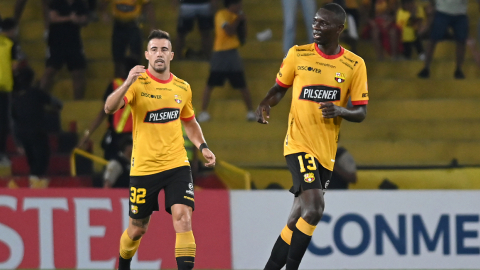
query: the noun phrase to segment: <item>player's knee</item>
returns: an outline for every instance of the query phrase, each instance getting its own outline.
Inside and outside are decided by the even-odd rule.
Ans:
[[[174,227],[180,228],[187,229],[191,227],[191,214],[185,206],[185,208],[181,207],[183,208],[176,208],[171,210],[173,210],[172,212],[173,220],[176,226]]]
[[[139,240],[147,231],[148,227],[144,227],[131,226],[129,229],[128,234],[130,238],[134,241]]]
[[[316,225],[321,219],[323,215],[324,208],[324,204],[322,203],[315,206],[310,207],[304,211],[304,213],[302,216],[304,220],[308,223],[312,225]]]

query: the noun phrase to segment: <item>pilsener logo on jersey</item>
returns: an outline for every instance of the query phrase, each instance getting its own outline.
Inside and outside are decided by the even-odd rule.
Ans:
[[[304,86],[302,89],[299,99],[304,100],[306,100],[316,102],[323,102],[336,101],[340,100],[341,94],[341,89],[339,88],[323,85],[312,85],[308,86]]]
[[[165,123],[173,121],[178,119],[180,115],[180,109],[176,108],[165,108],[154,111],[148,111],[145,117],[144,122],[149,123]]]

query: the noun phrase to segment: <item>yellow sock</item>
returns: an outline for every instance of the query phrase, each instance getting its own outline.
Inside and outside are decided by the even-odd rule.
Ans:
[[[297,221],[296,226],[298,229],[300,231],[306,235],[311,236],[312,236],[314,231],[316,227],[316,226],[311,225],[306,222],[301,216]]]
[[[289,229],[287,225],[286,225],[281,232],[281,234],[280,235],[284,242],[285,241],[289,246],[291,243],[291,242],[293,231]]]
[[[135,254],[140,244],[141,239],[134,241],[128,236],[127,231],[128,230],[125,230],[121,237],[120,242],[120,256],[124,259],[131,259]]]
[[[177,257],[195,257],[196,251],[196,245],[192,230],[187,232],[182,233],[178,233],[176,234],[175,255]]]

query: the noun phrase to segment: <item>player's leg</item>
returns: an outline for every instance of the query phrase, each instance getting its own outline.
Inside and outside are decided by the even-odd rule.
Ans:
[[[273,248],[269,259],[264,269],[267,270],[280,270],[286,263],[290,247],[292,236],[293,231],[297,222],[301,215],[300,199],[295,196],[293,206],[286,225],[281,232]]]
[[[178,267],[179,270],[188,269],[193,269],[194,265],[194,261],[196,252],[196,246],[195,239],[193,234],[191,222],[192,216],[192,208],[188,206],[181,204],[174,204],[171,208],[172,217],[173,221],[173,225],[176,233],[175,254]]]
[[[147,231],[150,219],[150,216],[140,219],[135,219],[129,218],[129,226],[124,232],[121,237],[120,242],[119,270],[130,270],[130,265],[132,258],[135,254],[138,249],[142,237]]]
[[[331,172],[322,167],[317,160],[311,154],[303,153],[297,153],[286,156],[287,165],[292,175],[293,186],[290,190],[299,200],[296,202],[300,204],[301,213],[294,227],[289,226],[293,231],[288,255],[286,265],[286,270],[297,269],[310,242],[313,232],[323,213],[324,206],[323,193],[322,189],[327,186],[331,175]],[[294,222],[293,218],[290,222]]]
[[[158,211],[158,197],[161,187],[162,172],[157,174],[144,176],[134,176],[130,178],[129,218],[129,224],[127,228],[123,233],[121,237],[120,243],[119,270],[129,270],[132,257],[134,256],[140,244],[141,238],[147,231],[151,215],[153,211]]]
[[[209,121],[211,117],[207,111],[211,95],[211,94],[216,86],[223,86],[226,78],[226,76],[224,72],[212,71],[211,69],[210,74],[207,83],[207,84],[204,90],[202,102],[202,110],[200,114],[198,115],[197,120],[199,122],[204,122]],[[215,56],[215,52],[213,57],[212,55],[212,63]]]
[[[324,206],[323,189],[309,189],[301,192],[299,196],[301,208],[301,216],[298,220],[293,231],[291,243],[286,264],[286,270],[294,270],[298,269],[301,261],[307,249],[314,231],[323,214]]]
[[[196,250],[196,244],[192,229],[192,214],[195,204],[193,182],[190,166],[184,166],[169,170],[169,183],[165,188],[165,209],[172,215],[173,225],[176,233],[175,254],[177,265],[179,270],[189,270],[193,269],[194,265]]]

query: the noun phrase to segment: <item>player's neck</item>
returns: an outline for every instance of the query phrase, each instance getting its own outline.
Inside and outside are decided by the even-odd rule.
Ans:
[[[318,48],[326,55],[336,55],[341,52],[341,48],[338,43],[339,42],[334,42],[330,43],[321,45],[317,43]]]
[[[156,78],[160,80],[165,81],[169,79],[170,79],[171,74],[169,69],[166,69],[164,72],[160,73],[156,71],[151,67],[148,67],[148,72]]]

